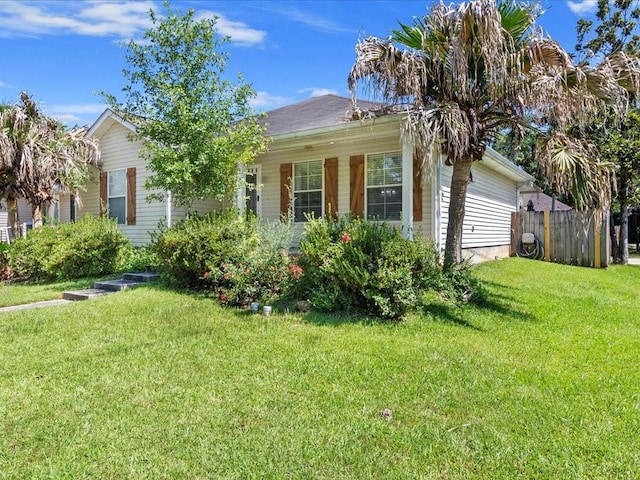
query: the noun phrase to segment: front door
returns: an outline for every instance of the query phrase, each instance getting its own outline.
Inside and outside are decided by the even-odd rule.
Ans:
[[[245,180],[246,184],[245,189],[246,204],[245,202],[246,212],[251,212],[257,216],[261,216],[261,166],[254,166],[246,168],[246,175]]]

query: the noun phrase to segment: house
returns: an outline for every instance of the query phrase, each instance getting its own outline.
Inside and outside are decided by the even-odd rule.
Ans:
[[[351,214],[388,221],[401,227],[406,235],[423,234],[433,238],[443,249],[446,235],[451,168],[444,165],[440,157],[432,169],[421,169],[421,161],[414,153],[414,146],[401,136],[402,114],[368,115],[352,111],[351,99],[332,95],[325,95],[267,112],[268,134],[271,140],[267,152],[260,155],[242,174],[249,186],[242,185],[235,198],[225,202],[207,201],[194,206],[194,210],[204,212],[234,204],[241,210],[248,208],[264,218],[276,221],[284,214],[291,214],[296,228],[301,232],[307,213],[317,216]],[[160,221],[173,221],[186,215],[185,211],[174,206],[169,195],[161,202],[147,202],[144,183],[149,173],[139,155],[142,143],[128,139],[136,128],[107,109],[86,133],[100,140],[101,166],[95,172],[76,214],[101,214],[101,205],[107,207],[109,215],[116,218],[123,232],[137,245],[148,244],[151,232],[157,229]],[[511,212],[518,210],[522,192],[531,191],[534,178],[491,149],[487,149],[483,162],[474,163],[468,189],[463,236],[463,250],[476,261],[509,255]],[[360,102],[360,108],[376,108],[374,104]]]
[[[523,210],[540,212],[545,211],[563,211],[572,210],[571,207],[548,195],[541,192],[530,192],[528,193],[523,193],[521,197],[521,202],[520,209]]]
[[[259,186],[258,193],[249,206],[264,218],[275,219],[289,212],[293,213],[294,221],[302,223],[306,212],[318,216],[336,212],[340,215],[351,213],[361,216],[379,218],[401,226],[406,234],[421,233],[432,237],[442,249],[445,243],[452,167],[445,166],[440,158],[431,172],[420,170],[420,158],[414,157],[414,147],[401,138],[402,114],[386,115],[363,120],[353,120],[351,100],[333,95],[325,95],[268,112],[268,134],[271,138],[269,151],[258,157],[254,165],[248,168],[249,179]],[[489,148],[482,162],[474,164],[469,184],[463,233],[463,247],[466,255],[481,260],[509,255],[511,212],[517,211],[522,191],[535,191],[534,178]],[[239,207],[246,195],[242,194],[238,200]]]

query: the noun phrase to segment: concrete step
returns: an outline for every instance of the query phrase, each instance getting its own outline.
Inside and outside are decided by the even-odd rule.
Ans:
[[[102,296],[115,293],[117,292],[114,290],[108,290],[92,288],[87,289],[74,291],[68,291],[63,293],[63,299],[73,301],[80,301]]]
[[[159,279],[159,275],[154,272],[144,272],[142,273],[125,273],[122,278],[126,280],[145,283],[146,282],[153,282]]]
[[[142,282],[138,282],[129,280],[121,279],[115,280],[109,280],[97,282],[94,283],[94,289],[99,289],[113,291],[120,291],[142,285]]]

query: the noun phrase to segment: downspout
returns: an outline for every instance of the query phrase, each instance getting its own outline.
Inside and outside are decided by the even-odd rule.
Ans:
[[[441,174],[442,158],[440,153],[433,153],[436,157],[434,168],[432,183],[432,202],[433,206],[432,211],[433,218],[432,227],[432,236],[438,252],[442,251],[441,238],[441,198],[442,200],[441,193],[442,190],[441,185]]]
[[[166,220],[167,228],[171,228],[172,226],[172,194],[170,190],[167,190],[166,195]]]
[[[413,154],[414,150],[413,143],[407,138],[403,138],[402,143],[402,204],[402,215],[403,235],[409,239],[413,239]]]
[[[236,209],[239,217],[243,216],[245,212],[246,195],[245,192],[245,171],[244,164],[240,163],[238,166],[237,182],[236,193]]]

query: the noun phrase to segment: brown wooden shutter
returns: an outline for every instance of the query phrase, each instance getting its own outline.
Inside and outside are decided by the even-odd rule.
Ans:
[[[100,201],[100,216],[106,216],[108,207],[107,198],[107,182],[108,176],[107,172],[100,172],[100,185],[99,189]]]
[[[356,217],[363,217],[364,213],[364,155],[356,155],[350,157],[350,212]]]
[[[293,193],[291,190],[292,186],[291,181],[293,173],[293,165],[290,163],[280,165],[280,207],[281,219],[285,220],[292,214],[291,209],[291,197]]]
[[[333,217],[336,220],[338,216],[338,158],[325,158],[324,169],[325,195],[325,215]]]
[[[127,206],[126,221],[127,225],[136,225],[136,168],[128,168],[126,173],[127,181]]]
[[[421,222],[423,218],[423,209],[422,202],[423,198],[422,183],[422,158],[418,155],[414,153],[413,162],[413,220],[416,222]]]

